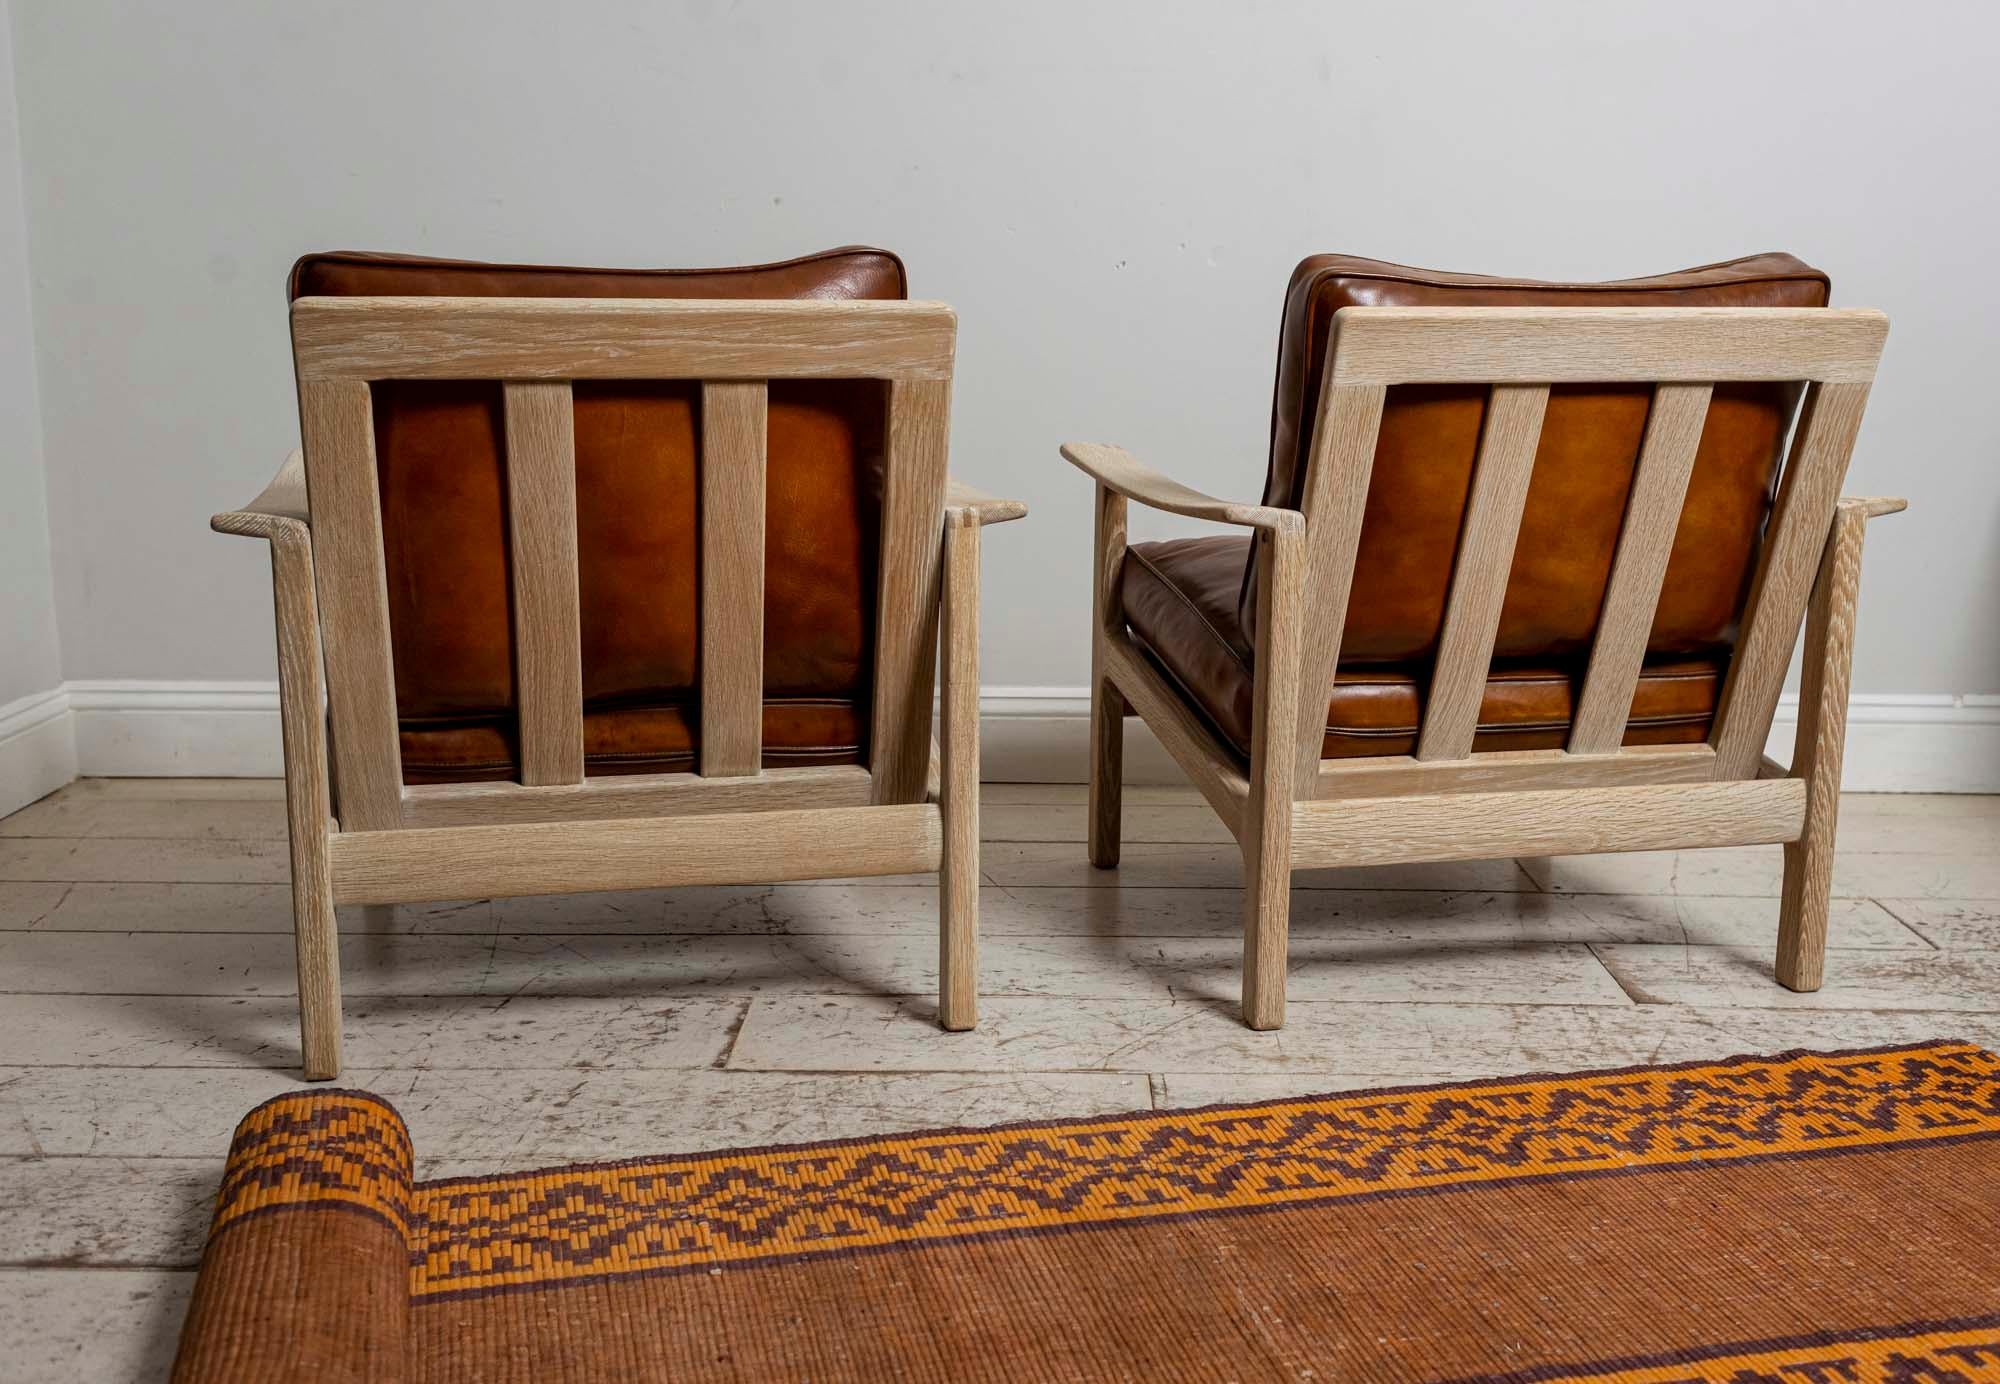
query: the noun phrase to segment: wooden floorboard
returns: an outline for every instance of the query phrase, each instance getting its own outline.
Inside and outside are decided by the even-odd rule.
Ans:
[[[1095,871],[1082,855],[1084,793],[1078,786],[1019,784],[983,790],[982,1024],[964,1035],[935,1028],[936,886],[932,876],[448,903],[339,913],[347,993],[344,1083],[383,1092],[411,1122],[424,1176],[590,1159],[1477,1077],[1955,1036],[2000,1045],[2000,798],[1848,796],[1842,803],[1825,988],[1798,996],[1771,981],[1781,854],[1774,848],[1311,871],[1295,882],[1287,1028],[1254,1034],[1235,1020],[1242,908],[1240,856],[1191,789],[1128,789],[1123,868]],[[7,1379],[158,1378],[170,1358],[223,1152],[236,1119],[259,1099],[300,1088],[282,792],[265,780],[86,780],[0,821],[0,1371]]]
[[[1047,1070],[1237,1073],[1374,1073],[1407,1082],[1679,1061],[1800,1048],[1848,1048],[1952,1036],[1991,1043],[2000,1037],[2000,1015],[1801,1007],[1717,1008],[1664,1004],[1616,1006],[1293,1002],[1282,1032],[1254,1033],[1237,1022],[1231,998],[1216,996],[1163,1003],[1126,1001],[1085,1006],[1047,998],[997,998],[983,1003],[980,1028],[947,1047],[925,1041],[922,1006],[905,1003],[888,1012],[881,1003],[785,998],[753,1001],[729,1061],[737,1069],[887,1071],[981,1071],[1004,1065]]]
[[[80,1268],[0,1269],[0,1354],[10,1384],[39,1384],[43,1381],[148,1381],[166,1378],[193,1285],[194,1273],[183,1270]]]

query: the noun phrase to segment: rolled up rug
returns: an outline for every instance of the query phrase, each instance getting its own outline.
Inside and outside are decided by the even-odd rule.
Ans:
[[[411,1378],[409,1221],[413,1181],[413,1154],[408,1130],[398,1113],[381,1098],[360,1091],[319,1090],[266,1101],[241,1120],[231,1145],[209,1237],[173,1375],[176,1384],[227,1384],[311,1379],[329,1384],[399,1384]]]
[[[1936,1043],[1871,1051],[1807,1053],[1345,1093],[1255,1103],[719,1151],[412,1182],[409,1137],[380,1099],[341,1090],[281,1097],[245,1118],[233,1148],[177,1366],[181,1384],[364,1380],[414,1384],[624,1384],[633,1380],[814,1381],[1328,1380],[1524,1384],[1616,1379],[1671,1384],[1969,1384],[2000,1375],[2000,1057],[1967,1043]]]

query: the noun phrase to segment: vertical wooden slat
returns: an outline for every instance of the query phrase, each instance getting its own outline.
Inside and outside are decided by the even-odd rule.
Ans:
[[[402,782],[370,389],[364,380],[307,378],[299,382],[301,425],[313,526],[313,556],[326,668],[336,807],[343,831],[387,830],[400,824]]]
[[[767,387],[763,381],[712,381],[702,384],[701,451],[701,645],[700,770],[704,777],[754,775],[761,771],[762,747]]]
[[[1314,620],[1301,655],[1303,684],[1299,701],[1293,788],[1304,799],[1314,795],[1328,711],[1343,633],[1380,421],[1386,393],[1384,386],[1336,386],[1331,383],[1331,363],[1314,429],[1303,508],[1307,523],[1303,577],[1306,605]]]
[[[1255,667],[1250,783],[1239,840],[1243,851],[1246,877],[1242,1007],[1243,1022],[1255,1030],[1282,1028],[1285,1019],[1294,790],[1295,748],[1304,608],[1302,533],[1266,530],[1258,535],[1257,663]]]
[[[888,432],[881,525],[874,692],[870,731],[874,799],[879,803],[917,802],[924,790],[936,656],[942,519],[948,443],[950,386],[947,380],[900,379],[890,382]]]
[[[1419,760],[1460,759],[1471,753],[1548,395],[1547,385],[1495,385],[1491,391],[1465,515],[1443,627],[1417,751]]]
[[[1815,383],[1808,389],[1772,515],[1711,735],[1718,779],[1748,779],[1756,775],[1791,653],[1800,628],[1869,393],[1866,383]]]
[[[975,515],[962,515],[945,527],[943,585],[941,775],[942,847],[940,869],[940,1024],[949,1031],[973,1029],[977,1018],[977,937],[979,902],[979,660],[978,643],[980,526]]]
[[[520,782],[529,787],[581,783],[584,765],[573,409],[571,387],[567,381],[506,383],[504,390],[515,658],[520,740]]]
[[[1656,388],[1635,470],[1616,555],[1603,600],[1582,693],[1571,729],[1568,750],[1581,754],[1609,753],[1621,745],[1712,393],[1708,384],[1662,384]]]
[[[1125,621],[1119,584],[1127,546],[1127,497],[1102,485],[1095,486],[1096,517],[1094,526],[1092,587],[1093,603],[1090,750],[1091,763],[1088,796],[1088,856],[1094,866],[1111,869],[1119,863],[1122,843],[1122,787],[1125,698],[1109,677],[1107,650],[1109,638],[1123,633]]]

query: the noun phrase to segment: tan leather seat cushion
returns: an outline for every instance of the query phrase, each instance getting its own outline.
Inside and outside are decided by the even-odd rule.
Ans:
[[[584,719],[586,767],[591,774],[683,772],[693,770],[698,739],[695,707],[686,703],[587,709]],[[519,759],[514,722],[480,719],[456,722],[403,722],[399,736],[406,782],[425,783],[512,779]],[[851,699],[766,699],[763,717],[763,762],[772,767],[858,762],[864,711]]]
[[[1130,631],[1239,754],[1249,753],[1253,710],[1253,658],[1237,617],[1239,591],[1252,540],[1226,535],[1135,544],[1128,550],[1120,586]],[[1342,662],[1328,706],[1323,758],[1413,753],[1421,720],[1426,664],[1355,665]],[[1565,740],[1581,668],[1577,659],[1530,659],[1495,665],[1481,703],[1476,750],[1561,748]],[[1727,658],[1678,655],[1650,660],[1640,679],[1625,744],[1693,743],[1706,739]]]
[[[406,781],[513,777],[516,729],[501,395],[498,382],[386,381],[373,389],[396,688]],[[681,770],[691,765],[698,731],[700,410],[698,381],[579,381],[574,388],[582,662],[588,773]],[[768,393],[764,760],[771,765],[858,761],[864,750],[875,592],[884,390],[877,381],[773,382]],[[894,299],[906,296],[903,266],[889,251],[849,247],[778,264],[703,270],[609,270],[490,264],[349,252],[308,255],[293,268],[290,296],[335,295]]]

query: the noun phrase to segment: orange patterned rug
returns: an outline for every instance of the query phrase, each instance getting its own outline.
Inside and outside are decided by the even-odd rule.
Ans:
[[[316,1091],[271,1100],[238,1126],[181,1347],[176,1379],[195,1381],[967,1380],[1633,1380],[1700,1384],[1950,1384],[2000,1378],[2000,1058],[1963,1043],[1754,1058],[711,1153],[419,1183],[407,1131],[390,1105],[364,1092]]]

